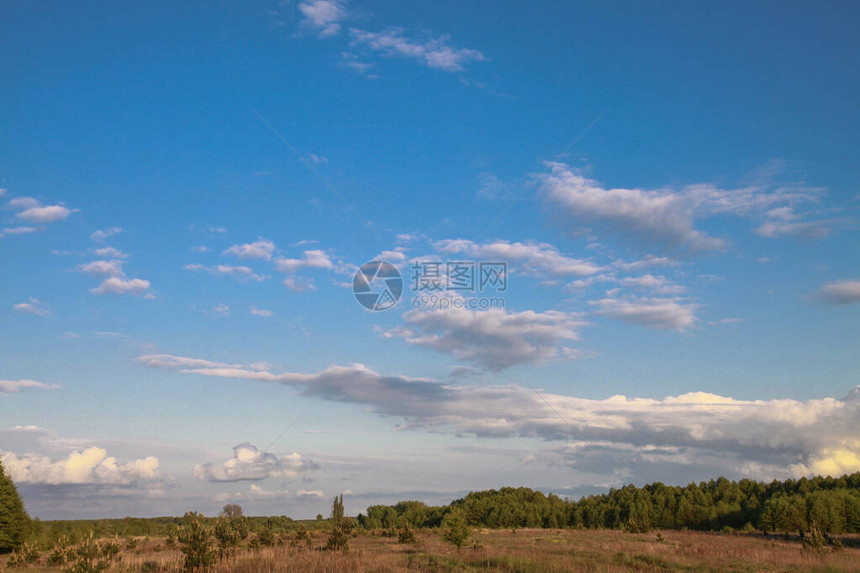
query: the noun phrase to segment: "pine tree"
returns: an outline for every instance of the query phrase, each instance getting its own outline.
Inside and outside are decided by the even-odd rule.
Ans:
[[[29,528],[30,521],[16,487],[9,476],[5,472],[2,463],[0,463],[0,553],[8,553],[20,547],[23,543]]]

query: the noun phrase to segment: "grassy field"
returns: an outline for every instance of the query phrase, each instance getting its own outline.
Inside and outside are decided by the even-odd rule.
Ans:
[[[435,531],[418,531],[416,544],[399,544],[396,539],[366,533],[353,538],[347,553],[323,551],[326,535],[317,531],[309,546],[290,544],[289,538],[280,539],[281,543],[273,547],[239,550],[234,557],[215,564],[211,572],[356,572],[425,572],[448,571],[546,572],[579,571],[585,572],[660,571],[731,572],[785,571],[812,572],[860,571],[860,549],[851,546],[831,553],[818,554],[803,549],[799,541],[755,536],[669,531],[633,534],[616,531],[539,530],[478,530],[469,545],[458,552],[453,546],[443,544]],[[168,548],[163,539],[141,539],[134,550],[125,549],[110,571],[178,572],[182,570],[182,554],[176,549]],[[61,571],[59,567],[33,565],[21,571]]]

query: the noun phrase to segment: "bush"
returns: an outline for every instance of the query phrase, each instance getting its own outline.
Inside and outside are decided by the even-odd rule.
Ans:
[[[354,528],[354,524],[350,518],[344,516],[343,498],[342,494],[334,499],[331,519],[332,525],[331,532],[326,544],[326,549],[348,551],[348,540]]]
[[[472,532],[461,509],[454,509],[445,516],[442,522],[442,527],[441,538],[444,542],[452,544],[457,547],[458,552],[471,536]]]
[[[398,535],[398,542],[407,544],[416,543],[416,537],[413,529],[410,527],[409,522],[406,522],[403,527],[399,530]]]
[[[47,560],[48,565],[58,566],[65,565],[71,557],[71,544],[69,538],[65,535],[61,535],[54,544]]]
[[[214,563],[215,557],[211,531],[203,522],[203,515],[188,511],[184,516],[182,525],[178,528],[177,537],[181,552],[185,555],[184,566],[186,571],[206,569]]]
[[[11,567],[25,567],[39,562],[40,554],[35,544],[31,545],[25,541],[20,547],[11,554],[7,564]]]
[[[91,530],[79,544],[68,550],[67,559],[69,563],[63,570],[64,573],[99,573],[110,568],[112,562],[118,556],[120,549],[118,541],[111,541],[97,542],[94,538],[94,534]]]
[[[232,555],[240,545],[247,537],[249,532],[248,519],[240,515],[232,517],[222,515],[217,519],[214,530],[214,534],[218,545],[219,560]]]

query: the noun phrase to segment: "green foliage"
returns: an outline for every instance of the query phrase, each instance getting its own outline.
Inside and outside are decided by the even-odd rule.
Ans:
[[[268,547],[274,545],[276,540],[272,529],[269,525],[265,525],[258,529],[254,537],[251,542],[251,547]]]
[[[414,531],[410,525],[407,521],[400,529],[398,532],[398,542],[400,543],[409,544],[416,543],[416,537]]]
[[[205,525],[203,520],[204,516],[193,512],[187,512],[184,517],[182,525],[178,528],[177,539],[180,545],[180,549],[184,555],[184,567],[186,571],[205,569],[214,563],[215,558],[211,529]]]
[[[441,539],[445,542],[455,545],[459,551],[463,545],[467,542],[471,535],[472,531],[465,514],[460,508],[454,508],[445,517],[442,522]]]
[[[494,528],[549,528],[562,527],[604,529],[623,529],[634,532],[644,532],[656,529],[691,529],[709,531],[807,531],[813,522],[824,533],[860,533],[860,472],[836,478],[820,477],[762,483],[749,480],[732,481],[722,478],[685,486],[668,486],[658,482],[640,487],[629,485],[602,495],[589,496],[575,502],[522,487],[473,492],[445,507],[430,507],[420,502],[401,502],[392,506],[377,505],[368,507],[366,515],[359,515],[359,524],[366,528],[393,532],[407,522],[417,527],[438,527],[446,513],[459,507],[470,525]]]
[[[47,564],[55,566],[60,565],[65,565],[71,558],[71,552],[72,550],[70,541],[68,537],[63,534],[54,544],[48,557]]]
[[[352,520],[344,515],[343,494],[334,498],[331,517],[331,531],[326,544],[326,549],[348,551],[348,541],[354,527]]]
[[[12,567],[24,567],[38,563],[40,556],[38,549],[35,544],[25,542],[9,556],[8,565]]]
[[[312,541],[312,537],[308,530],[304,526],[300,526],[296,533],[295,537],[291,543],[291,545],[296,546],[303,544],[307,546],[311,545]]]
[[[63,573],[99,573],[110,568],[111,564],[117,557],[120,550],[119,544],[116,540],[95,541],[94,532],[90,531],[80,543],[69,549],[67,559],[68,565],[63,568]]]
[[[8,553],[22,546],[29,532],[30,526],[30,521],[16,487],[9,476],[5,472],[2,463],[0,463],[0,553]]]
[[[226,513],[221,515],[216,521],[214,529],[214,535],[218,545],[219,560],[233,555],[236,550],[247,537],[249,533],[249,527],[248,520],[241,515],[241,507],[237,513],[233,513],[234,517],[228,517]]]

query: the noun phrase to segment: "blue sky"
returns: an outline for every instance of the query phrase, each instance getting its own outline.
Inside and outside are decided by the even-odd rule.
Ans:
[[[0,131],[0,457],[22,491],[30,513],[45,518],[180,514],[191,508],[211,513],[232,501],[254,514],[317,515],[342,490],[351,514],[373,504],[412,498],[445,503],[469,490],[520,484],[574,497],[627,483],[680,483],[723,475],[765,479],[860,471],[860,348],[860,228],[857,6],[850,2],[665,3],[395,3],[301,0],[290,2],[89,3],[7,2],[0,11],[0,64],[5,73]],[[509,287],[502,293],[443,290],[444,308],[430,308],[410,286],[414,265],[430,262],[505,262]],[[401,270],[407,286],[396,306],[373,312],[356,303],[351,286],[360,264],[383,259]],[[502,308],[468,308],[496,295]]]

